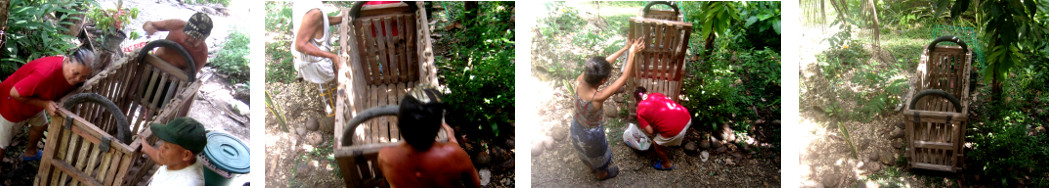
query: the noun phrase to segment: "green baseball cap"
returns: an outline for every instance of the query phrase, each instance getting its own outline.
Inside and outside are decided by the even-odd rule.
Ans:
[[[153,123],[150,128],[153,134],[160,139],[170,143],[176,144],[196,154],[202,152],[207,143],[206,133],[204,127],[200,123],[193,119],[188,117],[181,117],[172,120],[165,124],[159,124]]]

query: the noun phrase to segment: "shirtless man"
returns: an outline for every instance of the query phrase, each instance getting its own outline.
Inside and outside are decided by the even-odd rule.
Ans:
[[[439,102],[423,102],[411,96],[405,96],[401,101],[398,126],[399,130],[414,130],[401,132],[405,142],[396,146],[384,148],[379,152],[378,157],[379,166],[384,176],[392,187],[480,187],[480,179],[468,155],[457,143],[452,129],[446,124],[442,123],[443,108]],[[440,143],[435,141],[435,137],[442,127],[448,133],[449,143]]]
[[[185,49],[193,59],[197,73],[203,68],[207,61],[208,55],[208,48],[205,40],[210,34],[213,27],[211,18],[207,15],[203,13],[197,12],[191,16],[188,22],[176,19],[172,19],[160,21],[148,21],[142,26],[148,36],[158,31],[170,31],[165,39],[177,43]],[[164,60],[180,68],[186,68],[186,60],[176,50],[160,47],[154,54],[159,58]]]
[[[196,68],[195,72],[199,72],[207,62],[208,54],[208,48],[205,40],[210,34],[213,27],[211,18],[206,14],[198,12],[191,16],[188,22],[176,19],[172,19],[160,21],[148,21],[142,25],[148,36],[158,31],[169,31],[166,39],[177,43],[186,50],[193,59]],[[154,54],[159,58],[179,68],[186,68],[187,62],[177,50],[164,47],[159,47]],[[180,110],[179,114],[187,114],[191,107],[193,99],[185,100],[184,108]],[[161,102],[161,107],[167,102]]]

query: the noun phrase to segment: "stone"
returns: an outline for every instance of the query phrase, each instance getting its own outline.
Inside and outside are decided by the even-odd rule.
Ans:
[[[683,147],[686,152],[690,153],[694,153],[697,151],[698,147],[695,141],[689,141],[685,143]]]
[[[307,132],[307,129],[305,127],[301,127],[301,126],[296,128],[296,133],[300,136],[305,136]]]
[[[873,153],[868,155],[868,159],[871,161],[878,161],[879,159],[879,154],[875,153]]]
[[[319,146],[324,143],[323,135],[318,132],[312,132],[307,135],[306,139],[308,142],[310,144],[314,146]]]
[[[482,169],[478,171],[478,175],[480,176],[481,186],[486,186],[490,183],[491,179],[491,171],[487,169]]]
[[[827,187],[837,187],[840,177],[839,175],[834,173],[829,172],[825,174],[824,174],[822,178],[820,183]]]
[[[319,123],[317,119],[318,118],[311,118],[306,120],[305,128],[310,131],[317,131],[319,128]],[[314,117],[316,117],[315,115]]]
[[[894,139],[899,138],[903,138],[905,133],[906,132],[902,129],[904,128],[896,127],[895,127],[891,133],[890,136],[890,138]]]
[[[893,141],[892,146],[897,149],[901,149],[903,146],[903,141],[898,139]]]
[[[709,139],[705,139],[701,141],[700,141],[699,145],[701,149],[702,149],[706,150],[711,148],[711,141]]]
[[[702,151],[700,157],[701,157],[701,161],[704,162],[708,161],[710,153],[706,151]]]
[[[723,124],[720,128],[718,133],[715,135],[719,137],[719,139],[724,140],[728,142],[733,142],[736,140],[736,136],[734,132],[729,126],[728,124]]]
[[[332,117],[322,116],[318,119],[318,123],[320,127],[320,131],[321,131],[325,133],[334,133],[335,116]]]
[[[474,160],[475,166],[486,166],[490,161],[491,163],[491,158],[488,152],[484,151],[480,151],[482,152],[478,152],[473,158]]]
[[[892,152],[887,151],[883,151],[879,154],[882,155],[878,158],[880,158],[880,162],[886,165],[890,165],[895,159],[895,158]]]
[[[867,164],[867,170],[870,172],[876,172],[881,170],[882,169],[882,165],[878,163],[869,163],[871,164]]]
[[[551,137],[552,136],[554,140],[559,141],[563,141],[568,138],[568,133],[569,131],[566,126],[565,128],[554,128],[550,131],[552,131]]]

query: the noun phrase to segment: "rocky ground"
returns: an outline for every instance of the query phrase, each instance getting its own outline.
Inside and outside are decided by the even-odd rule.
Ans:
[[[570,143],[568,127],[571,120],[571,95],[566,93],[561,87],[553,87],[551,83],[530,79],[527,83],[541,85],[535,96],[553,96],[539,100],[541,108],[536,113],[541,125],[534,127],[541,136],[533,139],[531,146],[531,181],[533,187],[568,187],[591,186],[628,187],[660,187],[664,186],[677,187],[720,187],[728,185],[744,187],[777,187],[781,184],[780,153],[778,149],[772,149],[772,144],[766,142],[772,133],[768,131],[758,132],[753,136],[731,134],[732,131],[715,133],[704,133],[694,128],[689,131],[682,147],[671,147],[668,152],[675,169],[671,171],[662,171],[654,169],[650,163],[656,157],[648,153],[636,151],[623,144],[622,135],[627,122],[637,122],[618,112],[625,104],[612,101],[606,102],[605,109],[607,138],[613,153],[612,163],[621,169],[619,176],[608,180],[598,181],[585,165],[576,156],[576,152]]]

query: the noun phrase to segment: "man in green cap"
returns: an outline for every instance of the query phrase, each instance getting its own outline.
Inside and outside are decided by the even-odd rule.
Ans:
[[[203,170],[201,164],[196,158],[197,154],[201,153],[207,143],[205,129],[200,123],[193,119],[188,117],[181,117],[173,120],[165,124],[151,124],[150,131],[161,140],[159,147],[155,148],[148,143],[145,139],[141,137],[143,144],[143,153],[145,153],[156,163],[162,165],[155,173],[149,185],[168,186],[176,186],[180,185],[195,186],[199,186],[204,185]]]

